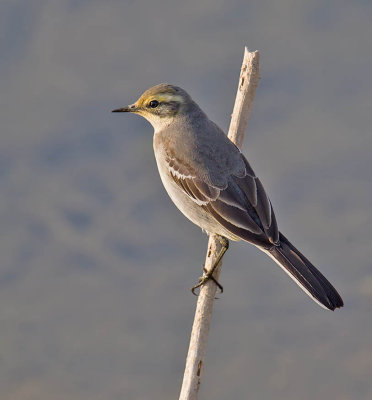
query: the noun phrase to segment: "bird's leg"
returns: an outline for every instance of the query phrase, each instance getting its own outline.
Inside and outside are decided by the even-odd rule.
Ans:
[[[223,256],[226,252],[229,247],[229,241],[225,237],[218,235],[216,235],[222,246],[222,247],[213,265],[208,272],[204,267],[203,269],[204,273],[202,277],[199,278],[199,283],[192,288],[191,289],[192,293],[196,296],[195,290],[204,284],[208,281],[211,280],[215,283],[220,290],[221,294],[223,291],[223,287],[213,276],[213,274],[215,270],[220,262]]]

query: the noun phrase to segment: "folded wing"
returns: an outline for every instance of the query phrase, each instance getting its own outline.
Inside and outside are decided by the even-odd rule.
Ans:
[[[277,243],[279,239],[278,229],[271,203],[260,181],[256,176],[245,157],[239,153],[245,169],[242,173],[241,163],[235,172],[232,165],[226,165],[226,176],[220,177],[218,184],[208,181],[205,176],[211,176],[198,165],[190,165],[190,159],[187,163],[173,153],[171,157],[169,154],[166,159],[170,173],[174,181],[195,203],[204,208],[225,228],[237,236],[254,244],[268,248]],[[227,164],[226,160],[221,161]]]

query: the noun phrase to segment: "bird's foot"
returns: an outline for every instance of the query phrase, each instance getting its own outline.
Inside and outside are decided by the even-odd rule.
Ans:
[[[203,266],[203,276],[199,278],[199,283],[192,288],[191,287],[191,292],[195,295],[196,295],[195,290],[200,287],[206,283],[210,280],[212,280],[220,290],[220,293],[223,293],[223,287],[217,280],[213,275],[213,274],[215,270],[219,264],[223,256],[227,250],[229,246],[229,242],[228,241],[225,237],[218,235],[217,236],[218,240],[220,241],[221,245],[222,246],[218,255],[212,267],[208,270]],[[210,254],[208,254],[209,258]]]
[[[223,287],[217,280],[213,275],[214,270],[212,269],[211,271],[207,271],[205,267],[203,267],[203,272],[204,272],[203,276],[199,278],[199,283],[190,289],[193,294],[197,296],[197,294],[195,291],[196,289],[200,287],[206,283],[210,280],[212,280],[220,290],[220,293],[223,293]]]

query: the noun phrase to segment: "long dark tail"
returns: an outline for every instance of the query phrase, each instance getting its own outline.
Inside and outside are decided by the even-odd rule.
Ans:
[[[273,258],[280,267],[317,303],[326,309],[333,310],[343,306],[343,301],[337,291],[323,275],[285,238],[285,236],[280,233],[280,246],[268,250],[264,250],[269,256]]]

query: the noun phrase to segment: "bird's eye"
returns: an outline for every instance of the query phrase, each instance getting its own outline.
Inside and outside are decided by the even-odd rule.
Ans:
[[[151,108],[155,108],[158,107],[159,103],[157,100],[154,100],[150,101],[149,105]]]

